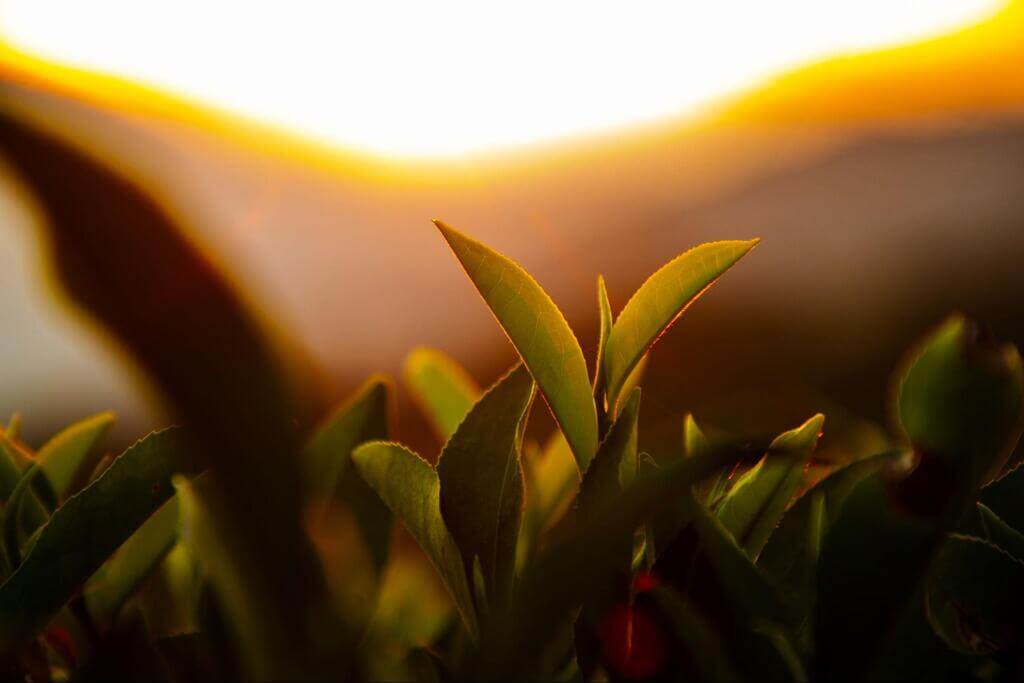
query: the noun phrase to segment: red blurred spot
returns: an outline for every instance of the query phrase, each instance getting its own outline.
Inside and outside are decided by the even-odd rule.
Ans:
[[[635,680],[652,678],[660,672],[664,664],[666,656],[665,640],[656,622],[643,610],[623,604],[612,608],[603,620],[599,629],[599,638],[605,663],[616,672],[625,678]]]
[[[638,572],[633,579],[633,589],[635,593],[643,593],[651,591],[658,587],[659,581],[653,573],[647,572]]]
[[[74,640],[66,629],[57,627],[53,627],[48,629],[43,633],[43,637],[47,644],[69,665],[73,667],[77,664],[76,650]]]

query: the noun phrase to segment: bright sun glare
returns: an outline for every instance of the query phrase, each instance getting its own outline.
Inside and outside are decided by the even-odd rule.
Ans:
[[[656,120],[689,110],[790,67],[836,53],[881,47],[934,35],[983,17],[1003,4],[995,0],[806,0],[600,3],[589,0],[494,3],[466,0],[339,2],[321,1],[186,0],[142,2],[133,0],[0,0],[0,33],[14,46],[48,59],[129,78],[339,145],[396,156],[453,156]]]

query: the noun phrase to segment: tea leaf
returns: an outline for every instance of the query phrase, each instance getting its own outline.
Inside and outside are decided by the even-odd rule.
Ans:
[[[680,599],[670,588],[658,587],[652,592],[652,596],[663,613],[667,616],[677,643],[685,648],[688,662],[692,662],[703,680],[712,681],[739,681],[741,678],[730,660],[726,650],[718,635],[702,616],[687,602]]]
[[[608,297],[604,278],[599,275],[597,283],[599,319],[599,334],[593,379],[594,394],[598,409],[599,422],[605,421],[609,408],[605,402],[603,360],[608,339],[611,333],[613,321],[613,315]],[[608,425],[601,425],[600,435],[601,437]]]
[[[14,569],[21,563],[21,540],[20,533],[22,526],[21,520],[26,498],[31,498],[32,483],[40,471],[38,465],[33,463],[24,473],[12,493],[4,512],[3,531],[4,550],[8,561]]]
[[[981,489],[978,495],[978,499],[1015,529],[1024,530],[1024,462]]]
[[[259,583],[260,600],[272,606],[297,652],[315,639],[309,629],[321,628],[330,606],[321,567],[302,526],[304,483],[301,472],[299,428],[312,410],[294,378],[296,353],[286,357],[287,342],[282,336],[270,341],[262,323],[206,255],[186,236],[203,233],[197,226],[179,226],[175,211],[122,171],[78,147],[83,138],[62,134],[26,108],[4,97],[0,111],[0,149],[38,202],[60,283],[73,301],[109,333],[158,387],[172,415],[190,429],[190,457],[210,468],[220,492],[210,503],[219,528],[231,528],[234,551],[243,555],[249,576]]]
[[[57,496],[62,499],[72,486],[74,479],[82,480],[90,474],[95,463],[95,458],[98,454],[98,445],[106,435],[116,418],[115,414],[108,411],[80,421],[64,429],[40,448],[37,457],[40,466]]]
[[[403,377],[412,397],[428,419],[442,443],[446,443],[477,400],[481,390],[471,376],[451,358],[436,349],[421,347],[412,351],[406,358],[403,370]]]
[[[563,434],[556,430],[547,441],[543,449],[535,453],[525,450],[523,459],[526,481],[524,518],[520,534],[520,546],[525,545],[518,554],[525,561],[533,556],[539,538],[569,507],[580,484],[581,476],[575,459]]]
[[[535,390],[534,383],[525,366],[519,364],[487,391],[473,407],[443,449],[436,468],[440,484],[440,509],[444,522],[460,550],[466,575],[471,576],[473,562],[479,562],[486,592],[493,601],[502,602],[508,598],[514,576],[516,548],[523,512],[524,487],[520,459],[522,432]]]
[[[667,328],[672,325],[682,312],[723,274],[760,241],[756,239],[748,241],[722,241],[703,244],[676,257],[649,277],[634,294],[616,319],[604,353],[605,377],[609,405],[614,406],[624,382],[636,364]]]
[[[732,464],[741,456],[735,452],[717,452],[705,457],[689,458],[657,471],[656,476],[640,478],[617,499],[594,514],[581,518],[570,535],[546,548],[532,565],[525,570],[519,582],[515,600],[491,620],[489,629],[484,633],[478,654],[471,662],[469,674],[474,679],[550,678],[560,666],[553,658],[552,645],[584,598],[601,587],[618,568],[617,558],[613,550],[623,535],[629,533],[671,503],[680,493],[720,468]]]
[[[1005,551],[983,540],[966,536],[952,535],[943,545],[932,565],[927,584],[927,616],[937,634],[954,650],[972,655],[989,655],[1021,645],[1020,616],[1024,610],[1024,564]]]
[[[538,385],[573,451],[581,470],[585,471],[596,451],[598,443],[597,414],[585,360],[577,340],[562,314],[536,281],[515,262],[451,228],[439,220],[435,223],[515,347]]]
[[[1010,344],[999,345],[983,337],[974,323],[959,314],[949,318],[917,348],[907,364],[907,369],[899,386],[896,401],[900,424],[916,451],[945,460],[957,471],[976,485],[998,474],[1020,436],[1024,387],[1024,373],[1019,352]]]
[[[400,444],[376,441],[364,444],[353,450],[352,459],[364,479],[401,521],[426,554],[441,576],[470,634],[477,634],[476,616],[460,551],[447,527],[441,514],[440,497],[440,481],[434,468],[419,456]]]
[[[717,513],[723,525],[752,558],[756,559],[767,542],[802,480],[804,467],[816,446],[824,421],[824,416],[818,413],[796,429],[783,433],[772,442],[766,455],[752,468],[744,474],[722,500]]]
[[[388,562],[392,523],[392,516],[389,509],[350,464],[353,449],[364,442],[389,438],[389,420],[391,386],[388,380],[379,377],[369,379],[344,403],[319,426],[308,443],[305,452],[309,477],[309,488],[319,505],[324,506],[335,500],[351,510],[379,577]]]
[[[578,513],[585,517],[612,505],[621,495],[623,488],[620,473],[623,462],[631,462],[635,464],[637,456],[637,427],[640,399],[640,389],[634,389],[626,404],[601,444],[590,468],[583,477],[577,501]]]
[[[108,624],[117,614],[122,607],[173,548],[178,538],[180,510],[176,495],[156,511],[131,535],[85,584],[83,594],[88,611],[97,624]]]
[[[709,452],[712,446],[708,439],[699,426],[691,413],[687,413],[684,419],[683,433],[684,449],[684,455],[690,457]],[[727,472],[719,472],[716,476],[703,482],[697,491],[699,500],[709,509],[713,509],[718,503],[724,494],[729,483]]]
[[[854,462],[832,473],[804,494],[787,511],[765,546],[757,563],[773,580],[782,592],[786,608],[792,622],[801,628],[806,627],[813,613],[816,582],[815,571],[822,544],[832,523],[837,517],[849,493],[864,479],[901,456],[899,451],[889,451]]]
[[[182,470],[186,460],[180,433],[175,430],[165,430],[150,435],[127,450],[94,482],[57,509],[42,532],[30,554],[0,588],[0,655],[8,655],[33,638],[113,552],[172,496],[171,475]]]
[[[1024,534],[1009,525],[984,504],[979,502],[975,507],[976,515],[967,515],[963,531],[967,535],[973,536],[992,544],[1019,560],[1024,561]]]

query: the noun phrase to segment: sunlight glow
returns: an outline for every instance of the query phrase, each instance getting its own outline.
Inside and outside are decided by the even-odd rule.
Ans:
[[[342,2],[323,1],[163,0],[0,0],[0,35],[16,47],[50,60],[124,77],[341,146],[396,156],[454,156],[661,120],[688,111],[788,68],[834,54],[883,47],[939,34],[987,16],[1004,4],[994,0],[807,0],[603,3],[590,1],[526,1],[502,4],[465,0]]]

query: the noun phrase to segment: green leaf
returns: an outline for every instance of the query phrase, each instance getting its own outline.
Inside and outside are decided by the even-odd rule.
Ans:
[[[659,608],[668,618],[676,643],[685,649],[687,661],[692,663],[700,675],[700,680],[715,681],[737,681],[742,680],[729,658],[727,651],[718,635],[702,616],[687,602],[681,599],[670,589],[663,587],[654,588],[652,596]]]
[[[597,414],[586,363],[578,342],[563,315],[535,280],[516,263],[486,246],[462,234],[440,221],[434,221],[520,355],[540,389],[573,451],[581,470],[585,471],[597,449],[598,441]]]
[[[489,628],[484,634],[479,651],[470,664],[467,678],[551,678],[561,667],[561,660],[552,648],[585,597],[601,587],[618,568],[619,564],[614,549],[623,535],[631,532],[676,500],[679,494],[719,469],[735,462],[742,455],[734,451],[718,451],[705,458],[688,458],[656,472],[656,476],[638,478],[619,498],[596,513],[579,518],[579,522],[568,536],[548,546],[524,572],[518,584],[515,600],[491,619]]]
[[[883,467],[897,460],[902,454],[897,451],[889,451],[854,462],[830,474],[808,491],[788,509],[759,556],[758,564],[772,579],[782,593],[791,621],[800,629],[807,628],[814,608],[816,595],[816,569],[822,543],[850,492],[863,480]]]
[[[481,390],[471,376],[457,363],[447,355],[435,349],[421,347],[411,351],[404,362],[403,377],[412,397],[427,418],[442,443],[446,443],[477,400]]]
[[[578,518],[587,518],[615,505],[622,497],[623,485],[620,474],[624,462],[637,463],[637,425],[640,401],[640,390],[636,388],[630,396],[619,416],[611,426],[581,484],[577,502],[576,514]],[[605,581],[595,584],[592,590],[583,596],[582,610],[577,620],[575,634],[577,657],[585,678],[589,679],[600,660],[600,646],[598,636],[601,621],[614,605],[627,602],[629,598],[633,551],[633,528],[621,531],[617,540],[610,540],[606,552],[607,577]]]
[[[963,530],[964,534],[976,537],[1000,548],[1019,560],[1024,561],[1024,534],[1009,525],[983,503],[977,502],[975,508],[976,515],[967,515]]]
[[[1021,616],[1024,612],[1024,564],[999,547],[977,538],[953,534],[943,545],[932,565],[927,584],[927,615],[937,634],[953,649],[966,654],[989,655],[1021,645]]]
[[[1020,436],[1024,387],[1024,373],[1019,352],[1010,344],[1000,345],[986,338],[974,323],[959,315],[953,315],[923,341],[911,356],[897,394],[896,403],[901,426],[915,450],[927,456],[944,459],[962,476],[977,485],[998,474]]]
[[[173,548],[178,538],[180,511],[176,495],[149,517],[85,584],[83,592],[87,610],[97,624],[109,624],[123,606]]]
[[[116,549],[172,496],[171,475],[181,470],[186,460],[180,433],[175,430],[165,430],[150,435],[127,450],[94,482],[56,510],[29,555],[0,588],[0,656],[8,655],[32,639]]]
[[[389,438],[390,427],[391,384],[386,378],[376,377],[368,380],[344,403],[322,422],[308,442],[305,452],[310,480],[309,489],[317,502],[322,508],[333,501],[345,506],[352,512],[378,575],[383,572],[388,560],[392,523],[392,515],[388,508],[350,465],[352,450],[364,442]]]
[[[524,491],[520,454],[523,428],[535,391],[534,383],[525,366],[519,364],[487,391],[473,407],[442,450],[436,469],[440,484],[440,509],[444,522],[460,550],[466,575],[471,576],[474,563],[478,560],[486,591],[493,601],[503,602],[510,594],[514,575],[516,548],[522,518]]]
[[[421,547],[437,570],[446,586],[470,634],[477,634],[476,616],[460,551],[447,527],[441,514],[440,495],[440,481],[434,468],[419,456],[400,444],[379,441],[362,444],[352,453],[352,459],[363,478],[388,506]]]
[[[981,489],[978,495],[978,499],[1015,529],[1024,530],[1024,462]]]
[[[595,360],[593,383],[595,399],[597,400],[599,417],[607,415],[608,407],[604,399],[604,390],[603,359],[607,342],[612,330],[613,316],[603,276],[599,275],[597,283],[599,318],[599,334],[597,352]]]
[[[107,411],[80,421],[66,428],[60,432],[39,449],[37,456],[40,467],[47,478],[58,498],[63,498],[77,479],[81,484],[91,472],[96,463],[99,445],[106,435],[116,419],[115,413]]]
[[[3,523],[3,534],[4,550],[8,561],[12,567],[17,567],[21,562],[21,539],[22,517],[26,499],[31,498],[32,482],[40,471],[38,465],[33,463],[24,473],[12,493],[6,507]]]
[[[523,561],[533,557],[540,535],[554,524],[569,507],[579,486],[581,478],[577,463],[563,434],[556,430],[547,441],[543,449],[532,454],[527,448],[524,453],[524,467],[526,482],[524,519],[520,534],[521,549],[519,553]]]
[[[796,429],[783,433],[772,442],[766,455],[752,468],[744,474],[722,500],[717,513],[723,525],[752,558],[756,559],[766,544],[800,484],[805,466],[817,444],[825,418],[818,413]]]
[[[614,406],[626,379],[634,367],[665,330],[675,322],[682,312],[723,274],[760,241],[756,239],[748,241],[722,241],[703,244],[680,255],[652,274],[634,294],[616,319],[604,353],[605,377],[609,405]]]
[[[712,446],[707,437],[701,429],[691,413],[687,413],[684,419],[683,433],[684,449],[684,456],[690,457],[709,452]],[[724,494],[729,482],[726,472],[720,472],[714,477],[709,479],[702,483],[697,492],[699,500],[709,509],[713,509]]]
[[[97,322],[153,382],[175,420],[189,427],[191,458],[210,469],[220,493],[211,505],[219,529],[229,529],[234,550],[243,555],[249,575],[258,580],[260,600],[272,605],[298,651],[311,643],[332,609],[321,567],[303,527],[304,497],[300,435],[313,411],[311,396],[295,379],[303,358],[281,333],[271,338],[251,302],[244,300],[190,236],[204,233],[203,226],[178,223],[182,213],[165,201],[170,196],[154,184],[129,177],[126,169],[106,162],[102,149],[83,150],[82,139],[58,128],[33,105],[0,100],[0,150],[38,203],[53,257],[55,274],[71,301]],[[313,666],[314,652],[298,654]]]

